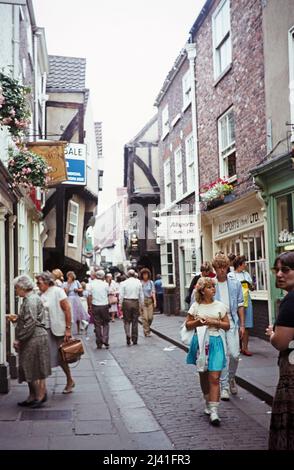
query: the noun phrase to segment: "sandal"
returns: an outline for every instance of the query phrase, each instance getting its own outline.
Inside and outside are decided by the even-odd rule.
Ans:
[[[65,394],[73,393],[71,392],[74,390],[71,390],[75,387],[75,383],[74,382],[68,387],[67,385],[64,389],[62,393]]]

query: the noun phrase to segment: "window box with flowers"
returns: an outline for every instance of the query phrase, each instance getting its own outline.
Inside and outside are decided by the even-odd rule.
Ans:
[[[231,202],[235,199],[235,195],[233,194],[234,186],[226,180],[220,178],[212,183],[203,187],[203,191],[200,195],[202,201],[204,206],[204,210],[209,210],[217,207],[225,203]]]
[[[0,72],[0,127],[3,128],[3,126],[7,127],[13,137],[17,139],[24,134],[30,123],[30,118],[31,114],[29,108],[27,100],[27,96],[30,92],[30,88],[20,85],[18,81]]]
[[[49,173],[51,169],[47,164],[43,158],[30,151],[25,147],[22,147],[15,151],[10,148],[9,153],[8,169],[13,181],[12,186],[15,187],[19,186],[28,191],[29,192],[34,188],[38,187],[45,190],[50,180]]]

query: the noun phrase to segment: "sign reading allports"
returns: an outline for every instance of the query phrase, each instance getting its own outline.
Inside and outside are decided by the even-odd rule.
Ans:
[[[86,185],[86,145],[84,144],[69,143],[65,149],[65,155],[67,171],[68,179],[62,184],[81,185]]]
[[[157,236],[162,237],[166,240],[179,240],[195,238],[196,230],[196,226],[195,215],[177,215],[175,216],[166,216],[159,219],[160,224],[157,230]]]

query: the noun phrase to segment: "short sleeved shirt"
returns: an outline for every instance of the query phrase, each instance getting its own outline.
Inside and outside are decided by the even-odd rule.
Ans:
[[[279,313],[275,323],[275,326],[279,326],[290,327],[294,328],[294,292],[289,292],[284,298],[280,304]]]
[[[46,327],[50,326],[52,333],[56,336],[63,336],[65,331],[66,324],[65,323],[65,316],[64,312],[61,307],[60,302],[68,298],[66,294],[65,294],[64,290],[56,286],[50,286],[47,291],[41,294],[41,299],[45,308],[46,314]]]
[[[190,308],[188,312],[191,315],[195,317],[196,316],[203,318],[214,318],[219,320],[223,319],[228,312],[226,306],[221,302],[216,300],[210,304],[203,304],[193,303]],[[218,328],[212,326],[208,327],[210,335],[214,336],[218,336],[219,332]]]

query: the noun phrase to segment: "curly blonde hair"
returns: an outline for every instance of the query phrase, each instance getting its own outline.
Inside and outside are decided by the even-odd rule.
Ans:
[[[230,265],[230,261],[228,257],[222,252],[218,252],[215,256],[212,262],[212,265],[214,269],[221,268],[229,267]]]
[[[217,284],[216,283],[215,279],[207,277],[200,277],[195,287],[195,298],[196,302],[200,304],[203,300],[204,296],[204,289],[208,287],[214,286]]]

